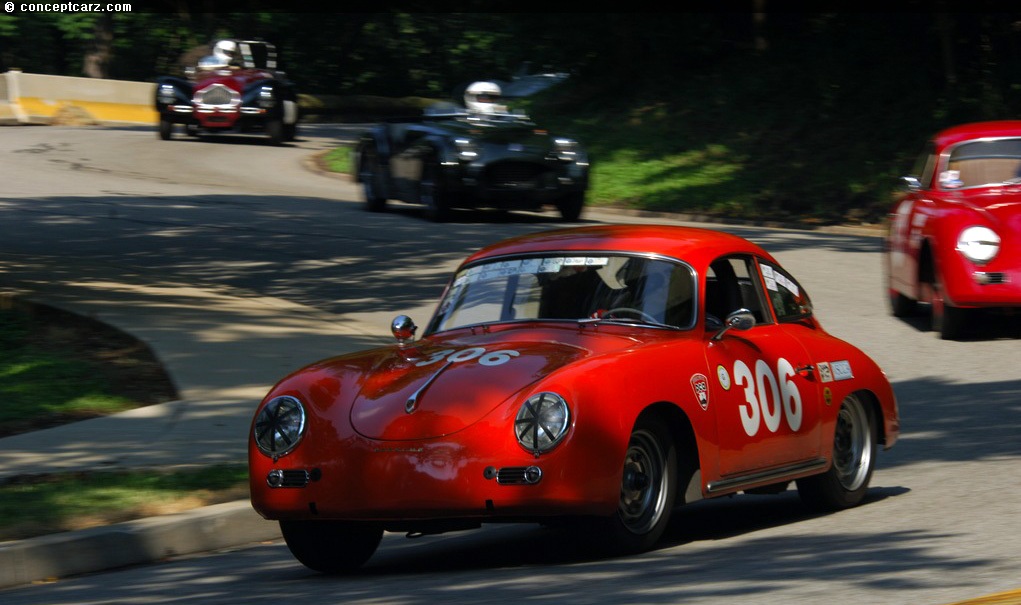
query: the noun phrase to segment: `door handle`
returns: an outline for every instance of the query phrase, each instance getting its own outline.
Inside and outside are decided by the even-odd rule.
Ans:
[[[803,377],[807,378],[811,378],[814,376],[815,368],[811,363],[806,365],[800,366],[795,368],[795,373]]]

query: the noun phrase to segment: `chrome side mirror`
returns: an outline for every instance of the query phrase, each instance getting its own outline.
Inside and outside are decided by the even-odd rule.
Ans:
[[[903,187],[908,191],[918,191],[922,189],[922,185],[920,180],[914,176],[903,176],[900,180]]]
[[[753,314],[748,308],[741,308],[729,314],[727,317],[723,327],[712,337],[712,341],[720,340],[726,332],[732,329],[740,331],[744,331],[754,327],[756,322]]]
[[[404,346],[414,339],[417,327],[412,319],[405,315],[399,315],[393,319],[391,326],[391,330],[399,346]]]

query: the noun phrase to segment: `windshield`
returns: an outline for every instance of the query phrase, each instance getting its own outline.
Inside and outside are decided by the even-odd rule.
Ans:
[[[562,253],[548,255],[500,259],[470,266],[457,273],[429,327],[428,333],[487,323],[536,320],[581,320],[635,323],[683,329],[690,329],[695,323],[695,274],[688,265],[673,261],[628,255],[600,253],[590,254]]]
[[[955,189],[1021,181],[1021,139],[1012,138],[1008,139],[992,139],[965,143],[955,146],[950,154],[946,168],[939,176],[940,187],[944,189]]]

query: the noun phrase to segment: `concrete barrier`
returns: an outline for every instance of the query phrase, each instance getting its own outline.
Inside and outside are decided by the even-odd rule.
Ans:
[[[155,84],[123,81],[23,73],[19,70],[9,70],[0,77],[0,123],[43,124],[65,123],[128,124],[142,124],[155,125],[159,119],[153,103]]]

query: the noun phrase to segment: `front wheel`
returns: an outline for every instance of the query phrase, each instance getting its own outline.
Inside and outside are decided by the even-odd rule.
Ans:
[[[866,405],[858,395],[852,394],[845,398],[838,413],[834,437],[831,468],[822,474],[797,480],[799,494],[803,501],[811,507],[820,510],[837,510],[855,506],[861,502],[867,490],[874,468],[877,449],[877,426],[872,408]]]
[[[598,540],[598,546],[614,553],[635,553],[648,550],[659,540],[667,526],[676,496],[677,474],[677,451],[670,434],[665,425],[654,416],[644,416],[638,420],[630,437],[623,464],[618,509],[610,517],[594,521],[583,528],[588,537]]]
[[[385,210],[387,200],[382,194],[382,178],[381,169],[378,157],[374,151],[364,151],[359,162],[359,179],[362,183],[365,202],[365,209],[370,212],[381,212]]]
[[[440,169],[438,161],[434,160],[427,162],[423,167],[419,185],[420,189],[419,194],[420,201],[425,205],[427,217],[434,222],[443,222],[448,220],[450,211],[447,195],[442,186]]]
[[[368,523],[359,523],[336,521],[281,520],[279,524],[286,543],[294,557],[305,566],[315,571],[328,574],[337,574],[351,571],[361,566],[373,555],[381,540],[383,532],[381,527]]]
[[[271,119],[265,123],[265,131],[272,145],[282,145],[286,138],[285,128],[281,119]]]
[[[174,124],[168,120],[164,119],[160,119],[158,126],[158,132],[160,140],[170,140],[172,137]]]
[[[557,202],[557,207],[562,217],[565,221],[574,222],[579,220],[584,203],[584,192],[573,192],[566,195]]]

